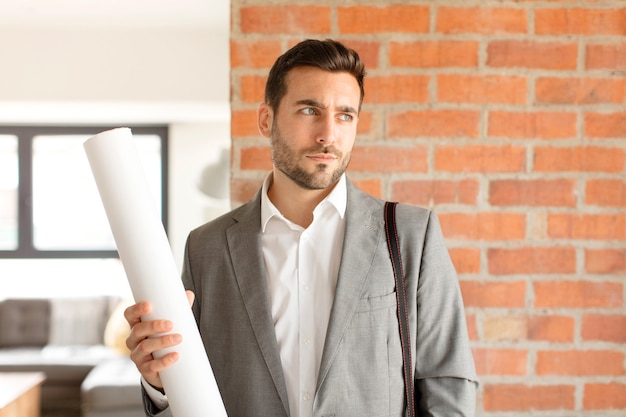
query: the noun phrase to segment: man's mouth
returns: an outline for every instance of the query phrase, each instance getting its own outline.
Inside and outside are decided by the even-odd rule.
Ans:
[[[307,156],[307,158],[319,163],[328,163],[333,161],[338,158],[334,155],[327,153],[317,153],[319,154],[315,154]]]

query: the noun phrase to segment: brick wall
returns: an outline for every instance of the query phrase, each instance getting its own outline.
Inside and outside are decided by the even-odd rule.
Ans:
[[[232,185],[234,205],[250,198],[271,166],[267,144],[256,132],[255,110],[262,97],[266,74],[275,57],[300,39],[334,37],[358,50],[367,65],[366,93],[357,142],[349,170],[351,178],[364,190],[381,197],[434,208],[439,214],[450,251],[459,273],[481,386],[478,401],[479,416],[526,416],[532,411],[541,416],[624,416],[626,410],[626,2],[615,0],[578,1],[468,0],[378,2],[363,0],[344,2],[325,0],[232,0],[231,65],[233,160]]]

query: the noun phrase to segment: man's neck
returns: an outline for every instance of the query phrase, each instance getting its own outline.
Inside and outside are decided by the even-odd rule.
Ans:
[[[294,223],[306,228],[313,222],[313,212],[315,208],[333,189],[334,185],[322,190],[309,190],[301,187],[278,171],[274,170],[273,180],[268,191],[268,197],[274,205],[286,218]]]

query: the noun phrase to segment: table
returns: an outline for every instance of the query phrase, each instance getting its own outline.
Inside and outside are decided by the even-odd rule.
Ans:
[[[0,417],[40,417],[40,388],[45,378],[44,374],[40,372],[0,372]]]

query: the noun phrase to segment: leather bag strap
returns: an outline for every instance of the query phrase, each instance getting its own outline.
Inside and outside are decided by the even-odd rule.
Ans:
[[[403,359],[403,371],[405,383],[406,405],[406,413],[407,417],[416,417],[414,398],[414,387],[412,375],[412,361],[411,356],[410,333],[406,300],[405,284],[396,225],[395,211],[397,202],[385,202],[385,224],[387,243],[392,263],[395,281],[397,304],[397,310],[400,334]]]

